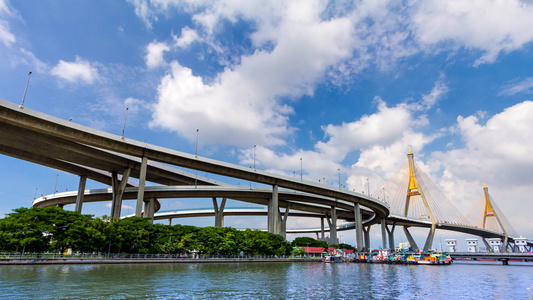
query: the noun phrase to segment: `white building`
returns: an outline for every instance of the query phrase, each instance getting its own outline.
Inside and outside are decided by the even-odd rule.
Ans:
[[[468,252],[478,252],[478,247],[477,249],[478,243],[478,239],[466,239],[468,250]]]
[[[502,250],[502,242],[500,238],[489,238],[487,240],[493,252],[498,253],[500,253]]]
[[[515,244],[518,248],[518,251],[521,252],[527,252],[526,245],[527,247],[527,238],[521,237],[519,238],[514,238]]]
[[[456,252],[457,239],[446,239],[445,241],[448,248],[448,252]]]

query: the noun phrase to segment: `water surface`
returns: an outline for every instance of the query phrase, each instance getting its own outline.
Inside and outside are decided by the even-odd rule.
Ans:
[[[9,299],[195,299],[340,299],[533,299],[533,266],[457,265],[448,266],[424,266],[361,264],[294,263],[232,263],[186,264],[136,264],[114,265],[56,265],[34,266],[0,266],[0,298]]]

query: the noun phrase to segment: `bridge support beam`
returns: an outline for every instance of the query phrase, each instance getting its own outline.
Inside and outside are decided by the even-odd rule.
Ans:
[[[323,241],[325,241],[325,230],[324,221],[324,217],[322,217],[321,220],[321,236],[320,240]]]
[[[388,249],[392,247],[387,247],[387,241],[386,224],[385,218],[384,216],[381,220],[381,229],[382,241],[382,245],[383,249]]]
[[[215,212],[215,227],[223,227],[224,221],[224,213],[223,215],[225,205],[226,203],[226,198],[223,198],[219,208],[217,201],[217,198],[215,197],[212,198]]]
[[[147,201],[144,201],[144,210],[143,217],[147,218],[151,218],[150,222],[154,223],[153,222],[153,220],[155,212],[155,198],[151,198],[147,199],[144,199]]]
[[[428,236],[425,243],[423,251],[426,252],[428,252],[431,248],[433,241],[436,228],[436,224],[433,223],[428,234]]]
[[[140,217],[142,214],[142,206],[144,199],[144,194],[146,177],[147,167],[147,157],[143,156],[142,158],[141,165],[139,180],[138,193],[137,197],[136,210],[135,216]]]
[[[111,218],[116,220],[120,219],[122,202],[122,197],[131,172],[131,168],[125,168],[121,179],[119,182],[117,172],[112,172],[112,176],[113,198],[112,205]]]
[[[82,211],[82,207],[84,199],[84,195],[87,177],[86,175],[81,175],[80,178],[79,184],[77,197],[76,200],[75,211],[81,213]]]
[[[369,250],[371,246],[370,243],[370,232],[371,226],[367,226],[362,228],[364,239],[364,249]]]
[[[330,233],[330,244],[338,244],[337,237],[337,215],[336,208],[335,206],[331,206],[331,214]]]
[[[364,246],[363,246],[362,217],[359,203],[355,203],[354,206],[355,225],[356,237],[356,248],[357,252],[362,250]]]
[[[280,234],[280,228],[278,220],[279,216],[278,217],[279,211],[278,190],[278,185],[273,185],[273,189],[272,196],[270,203],[269,216],[269,232],[276,234]]]
[[[481,239],[483,242],[486,248],[486,251],[491,252],[492,252],[492,248],[488,242],[487,242],[485,238],[481,237]]]
[[[416,243],[412,236],[408,230],[408,229],[409,228],[404,226],[403,228],[404,232],[412,250],[414,251],[418,251],[419,249],[419,248]]]
[[[168,226],[172,226],[172,218],[169,218],[168,221]]]
[[[390,230],[388,226],[386,226],[387,233],[388,231],[389,247],[390,249],[394,249],[395,247],[394,237],[395,223],[393,223],[392,228],[391,226]]]
[[[283,215],[280,213],[278,213],[279,217],[280,227],[280,235],[285,238],[286,238],[286,223],[288,218],[290,207],[288,205]],[[318,233],[317,234],[318,236]]]

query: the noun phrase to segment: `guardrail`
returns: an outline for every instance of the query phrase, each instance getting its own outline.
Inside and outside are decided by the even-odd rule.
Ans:
[[[255,255],[220,255],[198,254],[193,256],[192,254],[142,254],[138,253],[134,254],[124,253],[77,253],[73,254],[51,253],[0,253],[0,259],[175,259],[237,259],[244,259],[246,260],[253,259],[315,259],[319,260],[322,257],[316,257],[301,255],[303,256]]]

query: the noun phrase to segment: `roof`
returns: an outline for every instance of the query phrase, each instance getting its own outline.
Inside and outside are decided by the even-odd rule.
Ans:
[[[305,250],[305,253],[323,253],[325,250],[325,248],[321,247],[300,247]]]

